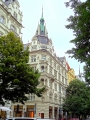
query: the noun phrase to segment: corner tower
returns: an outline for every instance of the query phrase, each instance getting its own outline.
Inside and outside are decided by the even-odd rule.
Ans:
[[[40,20],[40,24],[39,22],[36,32],[35,36],[36,34],[37,37],[39,42],[41,42],[43,44],[48,44],[49,40],[48,39],[48,33],[46,27],[45,21],[43,15],[43,7],[42,9],[42,14]]]

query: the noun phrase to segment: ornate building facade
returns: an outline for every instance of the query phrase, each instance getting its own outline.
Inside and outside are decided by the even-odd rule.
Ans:
[[[20,8],[20,6],[18,0],[0,0],[0,37],[2,35],[6,35],[8,32],[13,31],[14,32],[16,36],[20,36],[22,27],[23,27],[22,24],[22,15],[23,17],[22,13],[19,8]]]
[[[20,10],[20,6],[18,0],[0,0],[0,36],[5,35],[9,32],[11,31],[15,33],[14,34],[18,37],[20,36],[22,27],[23,27],[22,24],[22,18],[23,16],[21,11]],[[6,116],[7,113],[7,116],[11,114],[7,112],[6,114],[6,112],[1,110],[0,113],[1,116]],[[6,106],[10,108],[11,107],[11,103],[10,101],[6,101],[5,107]]]
[[[48,38],[48,33],[46,27],[44,23],[45,22],[43,16],[43,12],[42,10],[42,15],[40,21],[40,25],[39,23],[35,34],[30,43],[24,45],[25,49],[26,48],[28,44],[30,53],[29,62],[30,66],[34,68],[34,70],[38,69],[41,74],[40,79],[39,77],[40,85],[37,87],[41,87],[46,86],[46,89],[42,97],[38,97],[32,94],[30,94],[28,95],[29,99],[24,105],[20,104],[19,105],[19,112],[18,116],[22,116],[23,113],[24,115],[24,116],[40,118],[57,118],[59,114],[60,109],[60,105],[63,103],[63,99],[65,96],[66,92],[66,88],[68,84],[67,79],[67,70],[66,61],[65,57],[57,57],[55,53],[53,44],[51,39]],[[18,103],[12,105],[12,110],[14,111],[13,116],[17,116],[16,109],[17,109],[17,105]]]

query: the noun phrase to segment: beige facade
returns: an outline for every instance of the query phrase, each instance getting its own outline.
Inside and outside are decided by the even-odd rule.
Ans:
[[[32,39],[30,43],[24,45],[24,47],[29,46],[30,56],[28,65],[29,64],[32,68],[33,66],[34,70],[38,69],[41,74],[40,79],[39,77],[40,85],[37,87],[41,87],[46,86],[46,90],[43,94],[42,97],[38,97],[32,94],[33,95],[29,94],[28,97],[29,99],[24,105],[17,103],[11,106],[14,112],[13,111],[13,116],[24,116],[40,118],[58,118],[59,116],[59,110],[63,102],[63,98],[65,97],[66,92],[66,88],[68,84],[67,81],[67,70],[66,61],[65,57],[57,57],[55,53],[53,43],[52,45],[52,40],[48,38],[48,33],[44,24],[44,23],[43,12],[40,21],[40,23],[37,28],[36,33]],[[17,104],[19,104],[19,112],[17,115],[16,110]]]
[[[68,84],[67,79],[67,70],[66,61],[65,57],[57,57],[55,51],[54,52],[54,47],[51,39],[48,38],[48,34],[45,24],[44,26],[44,21],[43,14],[42,12],[42,16],[40,20],[40,25],[39,23],[35,34],[31,41],[31,43],[27,44],[26,45],[26,46],[29,45],[30,55],[29,63],[34,69],[38,69],[41,74],[39,81],[40,81],[40,85],[38,87],[46,86],[46,90],[44,94],[40,98],[32,94],[29,94],[28,96],[29,100],[23,105],[19,103],[12,104],[10,107],[10,104],[6,104],[6,106],[8,106],[13,110],[9,113],[6,113],[9,115],[10,113],[10,116],[24,116],[42,118],[57,118],[59,114],[59,110],[63,102],[63,97],[65,97],[66,92],[66,88]],[[22,24],[22,14],[20,10],[19,9],[19,2],[16,0],[5,0],[5,2],[2,0],[0,0],[0,35],[5,35],[9,32],[12,31],[18,36],[20,36],[21,32]],[[19,105],[19,110],[17,114],[16,110],[17,112],[17,105]]]
[[[14,32],[16,36],[20,36],[21,32],[22,24],[22,13],[19,8],[20,8],[19,3],[17,0],[0,0],[0,35],[6,35],[8,32],[13,31]]]
[[[19,8],[20,8],[18,0],[0,0],[0,36],[5,35],[9,32],[11,31],[14,32],[14,33],[16,36],[20,36],[21,34],[21,30],[23,26],[22,25],[22,15],[23,17],[22,13]],[[7,114],[7,117],[10,116],[10,112],[0,111],[0,115],[2,116],[6,116]],[[11,108],[11,103],[10,101],[6,101],[5,106]]]

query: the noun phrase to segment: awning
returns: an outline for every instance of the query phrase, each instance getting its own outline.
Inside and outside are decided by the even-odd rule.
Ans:
[[[7,107],[3,106],[0,106],[0,109],[4,111],[13,111]]]

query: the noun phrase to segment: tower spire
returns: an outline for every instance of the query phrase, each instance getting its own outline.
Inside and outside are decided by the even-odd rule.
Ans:
[[[43,5],[42,8],[42,14],[41,18],[43,18]]]

